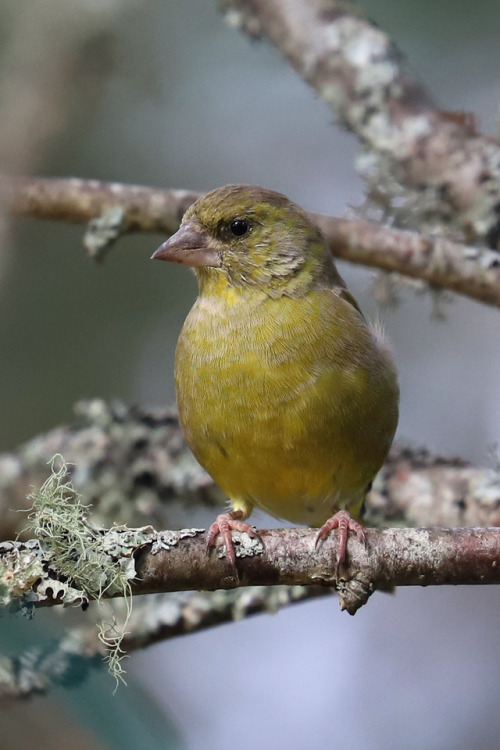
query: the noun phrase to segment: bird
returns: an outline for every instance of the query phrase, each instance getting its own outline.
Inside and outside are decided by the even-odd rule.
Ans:
[[[223,186],[202,196],[185,212],[179,230],[157,249],[151,258],[183,264],[195,270],[200,291],[183,325],[175,352],[175,383],[180,422],[192,453],[230,499],[231,511],[219,514],[207,531],[207,548],[215,547],[220,534],[230,565],[237,566],[232,530],[257,535],[247,520],[255,506],[275,517],[318,529],[316,546],[337,528],[336,573],[346,560],[349,531],[365,542],[361,516],[366,494],[389,451],[398,421],[399,390],[396,370],[387,341],[381,330],[368,324],[335,265],[324,236],[305,211],[282,194],[263,187],[239,184]]]

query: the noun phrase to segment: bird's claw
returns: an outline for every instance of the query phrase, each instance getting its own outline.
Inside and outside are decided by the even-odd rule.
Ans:
[[[354,532],[361,543],[366,544],[366,539],[364,530],[361,524],[352,518],[348,511],[344,510],[339,510],[329,519],[325,523],[319,531],[316,538],[315,547],[317,548],[318,544],[326,538],[332,530],[338,529],[336,561],[335,568],[336,577],[338,580],[340,569],[347,557],[347,544],[349,531]]]
[[[242,521],[243,515],[243,511],[233,511],[227,513],[219,514],[215,520],[210,526],[207,531],[207,541],[206,545],[208,550],[216,546],[216,542],[217,536],[221,535],[226,551],[226,558],[234,569],[236,566],[236,556],[234,544],[231,533],[233,531],[246,532],[250,537],[254,538],[259,537],[251,525]]]

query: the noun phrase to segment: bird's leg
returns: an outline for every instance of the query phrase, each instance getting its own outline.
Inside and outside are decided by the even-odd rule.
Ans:
[[[210,526],[207,532],[207,548],[209,549],[215,546],[216,538],[220,534],[225,545],[226,553],[226,557],[231,565],[235,568],[236,562],[236,555],[231,533],[232,529],[241,532],[246,532],[249,536],[254,538],[258,536],[254,529],[248,524],[241,520],[247,517],[243,510],[235,510],[230,512],[219,514],[216,519]]]
[[[361,524],[352,518],[348,511],[344,510],[339,510],[329,519],[323,525],[319,531],[315,541],[316,548],[320,541],[324,540],[333,529],[338,529],[337,543],[336,564],[335,569],[338,580],[340,568],[346,559],[347,553],[347,543],[349,530],[354,532],[360,541],[365,545],[365,535],[364,530]]]

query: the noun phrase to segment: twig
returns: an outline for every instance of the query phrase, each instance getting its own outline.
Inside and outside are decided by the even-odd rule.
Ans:
[[[355,221],[318,215],[314,215],[315,221],[322,229],[334,256],[355,263],[379,268],[390,272],[394,271],[415,278],[425,280],[431,287],[452,290],[481,302],[500,307],[500,254],[496,251],[460,244],[443,238],[390,228],[365,221]]]
[[[103,533],[102,555],[107,555],[121,567],[122,558],[135,558],[135,577],[132,584],[133,594],[162,593],[170,591],[230,589],[240,586],[305,585],[336,585],[342,608],[353,614],[365,603],[374,590],[413,585],[500,584],[500,529],[421,529],[367,529],[366,547],[355,538],[349,540],[349,561],[337,582],[334,570],[336,541],[334,536],[315,550],[316,531],[309,529],[280,529],[260,532],[260,541],[235,532],[234,536],[237,556],[237,574],[228,564],[222,547],[217,553],[207,554],[205,533],[196,529],[157,532],[140,529],[133,530],[111,529]],[[0,583],[4,591],[4,602],[8,604],[19,602],[47,605],[78,602],[77,588],[54,568],[45,548],[32,542],[5,542],[0,545]],[[100,597],[123,595],[118,588],[100,592]],[[84,604],[88,598],[82,590],[80,600]]]
[[[322,228],[334,256],[355,263],[371,266],[425,280],[433,287],[452,290],[484,303],[500,306],[500,258],[496,252],[457,243],[434,236],[425,236],[372,223],[311,214],[311,218]],[[139,231],[171,234],[176,231],[184,212],[199,194],[182,190],[163,190],[117,183],[104,183],[91,180],[69,179],[22,178],[3,181],[1,192],[13,215],[72,222],[87,222],[118,207],[123,208],[122,231]]]
[[[231,590],[220,590],[213,592],[183,592],[149,596],[136,600],[121,646],[127,654],[164,640],[205,630],[221,624],[237,621],[258,614],[275,612],[283,608],[318,597],[332,596],[330,590],[320,586],[284,586],[270,587],[258,586]],[[107,649],[99,638],[94,625],[70,630],[58,640],[45,645],[34,645],[15,656],[0,655],[0,698],[25,698],[38,694],[47,694],[54,686],[74,687],[86,679],[91,669],[102,668]],[[115,610],[120,601],[115,600],[113,606]]]
[[[467,240],[497,247],[500,233],[500,146],[493,138],[478,134],[470,117],[439,111],[424,88],[406,73],[400,54],[386,33],[367,20],[358,9],[343,0],[221,0],[220,4],[230,24],[254,38],[262,36],[279,49],[302,78],[313,87],[332,109],[340,124],[356,134],[363,148],[361,170],[370,187],[389,204],[393,196],[403,200],[405,226],[432,227],[458,229]]]
[[[123,222],[125,231],[138,231],[171,234],[177,230],[184,212],[201,194],[184,190],[165,190],[120,183],[112,183],[74,178],[59,179],[29,177],[29,178],[5,178],[1,184],[1,194],[13,215],[78,223],[87,222],[102,215],[111,209],[121,207],[124,211]]]
[[[224,503],[223,496],[187,448],[175,410],[166,408],[154,410],[129,408],[118,403],[109,404],[96,399],[76,405],[78,424],[60,426],[45,434],[36,436],[13,453],[0,454],[0,520],[1,538],[13,537],[26,526],[26,514],[11,511],[27,509],[30,503],[26,496],[33,486],[40,486],[50,473],[48,464],[55,453],[62,454],[68,463],[73,484],[82,497],[85,504],[92,504],[92,520],[104,527],[116,522],[138,525],[149,523],[159,526],[172,526],[171,507],[177,501],[181,501],[185,514],[189,515],[194,504],[212,506]]]

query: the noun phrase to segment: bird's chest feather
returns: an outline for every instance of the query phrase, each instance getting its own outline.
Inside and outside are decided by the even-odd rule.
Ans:
[[[292,315],[294,309],[280,310],[278,306],[234,307],[202,299],[197,301],[186,320],[179,339],[176,355],[176,385],[179,408],[188,439],[194,442],[218,441],[220,452],[233,450],[251,445],[292,447],[301,428],[300,420],[306,417],[301,412],[324,373],[310,350],[314,350],[314,322]]]
[[[300,522],[314,523],[316,518],[307,516],[303,498],[325,498],[345,482],[341,475],[349,470],[344,444],[353,442],[351,432],[356,429],[356,392],[365,389],[365,370],[357,366],[336,343],[341,341],[341,332],[335,330],[336,322],[324,319],[320,302],[288,299],[241,309],[215,301],[199,299],[187,318],[179,339],[176,355],[176,384],[179,412],[188,443],[199,461],[230,496],[246,495],[272,513]],[[351,400],[351,411],[346,414],[345,397]],[[356,492],[364,479],[355,478]],[[297,503],[297,513],[292,509],[293,497]],[[317,515],[328,515],[329,507]]]

